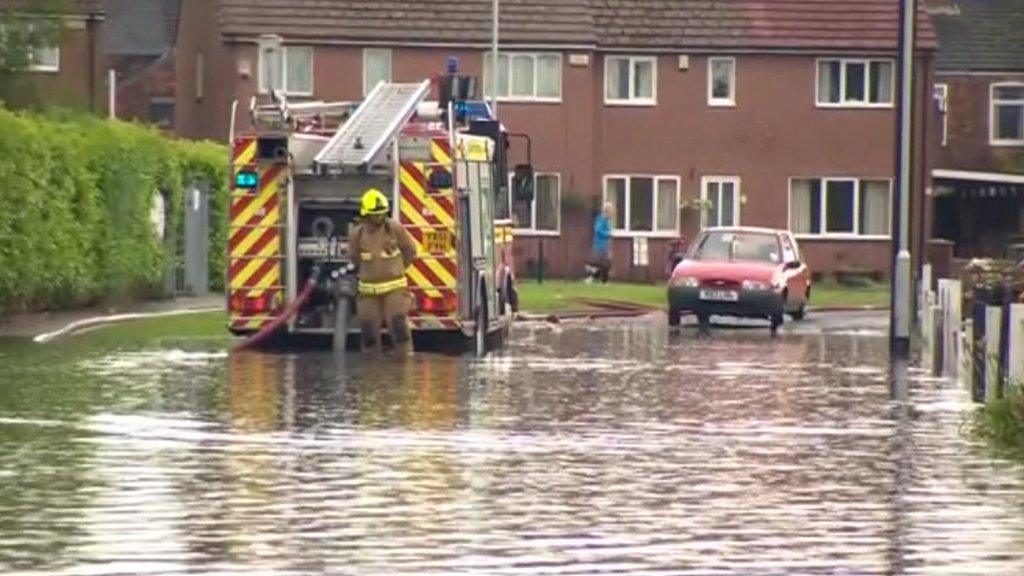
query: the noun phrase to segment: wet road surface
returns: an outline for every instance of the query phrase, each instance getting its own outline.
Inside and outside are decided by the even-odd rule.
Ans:
[[[909,370],[907,401],[893,400],[884,329],[870,318],[809,325],[772,340],[765,330],[718,330],[706,339],[689,330],[669,334],[658,318],[612,323],[518,326],[510,347],[483,360],[428,355],[373,365],[357,357],[340,366],[327,354],[226,354],[221,344],[167,341],[158,346],[109,348],[101,345],[0,346],[0,457],[0,573],[91,574],[254,573],[293,574],[915,574],[1024,575],[1024,465],[999,458],[961,430],[972,408],[959,387]]]

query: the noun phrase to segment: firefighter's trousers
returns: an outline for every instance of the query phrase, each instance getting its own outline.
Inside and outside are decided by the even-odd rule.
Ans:
[[[409,296],[406,288],[401,288],[381,293],[361,290],[357,300],[357,314],[362,335],[362,346],[364,351],[380,350],[381,327],[386,326],[396,352],[405,353],[411,351],[411,338],[408,320]]]

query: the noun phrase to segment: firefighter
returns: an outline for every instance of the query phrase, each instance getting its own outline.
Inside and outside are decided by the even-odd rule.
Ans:
[[[386,325],[396,351],[404,353],[409,352],[411,340],[407,316],[408,310],[408,296],[405,272],[416,257],[417,247],[408,232],[397,222],[389,217],[389,203],[387,197],[379,190],[372,188],[366,191],[362,197],[360,213],[362,221],[352,232],[350,238],[350,252],[358,266],[359,280],[359,291],[357,301],[357,314],[362,334],[362,343],[364,350],[379,350],[380,333],[382,325]]]

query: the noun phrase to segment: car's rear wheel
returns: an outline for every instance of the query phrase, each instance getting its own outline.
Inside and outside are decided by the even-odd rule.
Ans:
[[[791,318],[795,321],[799,321],[803,320],[806,316],[806,303],[802,303],[798,309],[790,313]]]

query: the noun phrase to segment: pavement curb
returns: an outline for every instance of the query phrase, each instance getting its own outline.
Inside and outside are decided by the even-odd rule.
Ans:
[[[222,307],[204,307],[169,311],[128,313],[93,317],[72,322],[57,330],[32,337],[35,343],[47,343],[64,336],[68,336],[84,329],[134,320],[149,319],[219,311]]]

